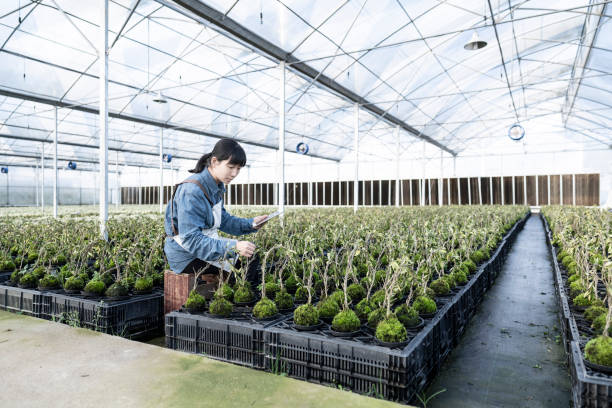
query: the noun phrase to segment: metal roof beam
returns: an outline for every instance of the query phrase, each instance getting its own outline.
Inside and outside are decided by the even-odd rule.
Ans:
[[[155,0],[158,2],[180,13],[203,23],[209,23],[222,30],[224,34],[241,43],[264,54],[264,55],[277,61],[285,61],[288,68],[300,75],[309,79],[337,95],[354,103],[358,103],[363,109],[391,124],[399,127],[419,138],[455,156],[456,152],[416,129],[402,120],[390,114],[381,108],[345,87],[307,64],[302,62],[290,53],[282,49],[249,30],[217,10],[196,0]]]
[[[278,150],[278,145],[267,144],[229,136],[182,126],[167,122],[140,117],[123,113],[109,112],[109,117],[113,118],[167,129],[179,131],[196,135],[218,139],[230,138],[244,144],[269,149]],[[60,107],[97,115],[100,113],[98,109],[43,96],[39,96],[27,93],[0,88],[0,95],[9,97],[19,99]],[[309,156],[330,161],[339,162],[338,158],[309,153]],[[294,150],[288,148],[284,150],[295,154]]]

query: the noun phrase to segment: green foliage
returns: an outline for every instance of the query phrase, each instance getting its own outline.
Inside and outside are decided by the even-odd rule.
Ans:
[[[572,300],[575,306],[582,307],[588,307],[593,305],[597,305],[602,306],[603,302],[600,300],[595,298],[595,297],[592,293],[586,292],[585,292],[573,298]]]
[[[276,295],[274,301],[278,309],[289,309],[293,307],[294,305],[293,297],[284,289],[283,289],[276,293]]]
[[[254,307],[252,312],[254,317],[260,319],[271,318],[269,317],[275,316],[278,312],[277,306],[273,301],[268,298],[264,297],[256,303]]]
[[[362,300],[366,296],[366,292],[365,288],[361,285],[357,283],[352,283],[354,284],[349,285],[347,289],[347,293],[350,300],[354,302],[358,302]]]
[[[427,297],[423,296],[418,296],[414,301],[412,306],[416,309],[419,314],[429,314],[433,313],[437,311],[437,306],[435,302],[431,299]]]
[[[223,298],[231,302],[232,301],[234,296],[234,292],[230,285],[226,284],[222,284],[215,292],[214,294],[214,298],[217,299]]]
[[[434,290],[435,294],[439,296],[448,294],[450,291],[450,287],[446,280],[441,279],[437,279],[430,283],[429,287]]]
[[[470,273],[476,271],[477,267],[475,263],[470,259],[467,260],[462,264],[465,265],[468,269]]]
[[[385,318],[386,314],[386,310],[381,308],[372,311],[368,316],[367,325],[371,328],[375,329],[379,323],[381,321]]]
[[[571,298],[574,298],[580,294],[586,291],[586,289],[584,285],[581,281],[578,280],[573,282],[569,285],[570,295]]]
[[[19,285],[24,288],[34,288],[37,286],[38,280],[34,274],[32,273],[26,273],[20,278],[19,283]]]
[[[468,281],[468,279],[466,273],[462,271],[457,271],[452,274],[455,281],[458,285],[465,285]]]
[[[612,338],[603,336],[598,336],[587,343],[585,347],[585,353],[584,355],[587,360],[593,363],[606,366],[612,366]]]
[[[291,274],[284,282],[284,286],[286,289],[288,293],[294,294],[296,291],[298,287],[299,283],[295,276],[296,275]]]
[[[328,298],[319,302],[317,306],[318,308],[320,317],[323,318],[331,319],[341,311],[336,301],[332,299]]]
[[[0,262],[0,272],[6,273],[8,272],[12,272],[14,271],[16,267],[15,263],[11,260],[2,260],[4,261]]]
[[[275,297],[277,292],[280,291],[280,287],[277,283],[272,281],[268,281],[265,285],[266,296],[270,299],[276,298]]]
[[[372,311],[372,307],[370,301],[369,301],[365,298],[360,301],[359,301],[355,307],[355,311],[360,319],[361,320],[365,320],[369,317],[368,316]]]
[[[407,339],[407,333],[406,329],[402,323],[396,318],[391,317],[383,320],[379,322],[377,326],[375,335],[378,340],[385,342],[393,343],[402,342]]]
[[[360,327],[361,323],[357,315],[353,310],[349,309],[345,309],[337,314],[333,319],[332,324],[332,329],[339,332],[351,332],[356,331]]]
[[[341,290],[336,290],[327,298],[336,302],[340,308],[344,303],[344,292]],[[349,295],[348,300],[350,304],[351,300],[350,296]]]
[[[127,296],[129,292],[126,286],[121,282],[115,282],[110,285],[107,289],[105,293],[106,296],[111,297],[118,297]]]
[[[370,302],[373,307],[378,307],[382,305],[384,301],[385,297],[384,289],[380,289],[373,294],[370,299]]]
[[[221,297],[219,297],[212,300],[209,306],[209,312],[214,315],[227,317],[230,316],[233,310],[233,306],[230,301]]]
[[[246,284],[237,287],[234,292],[234,301],[240,303],[246,303],[250,302],[254,299],[254,295],[250,287],[251,286]]]
[[[419,314],[417,310],[413,307],[408,306],[405,303],[395,308],[394,313],[399,321],[406,327],[413,327],[419,324]]]
[[[295,309],[294,314],[294,323],[298,325],[305,326],[311,326],[317,324],[319,321],[319,314],[318,310],[314,305],[310,304],[304,304]]]
[[[49,274],[47,274],[39,281],[38,286],[44,288],[50,288],[48,289],[60,287],[59,286],[60,282],[56,276]]]
[[[16,270],[11,273],[10,279],[13,284],[18,284],[22,275],[21,271],[17,270]]]
[[[153,288],[153,279],[151,278],[145,277],[141,277],[137,279],[136,280],[134,284],[134,290],[141,292],[150,292]]]
[[[295,302],[306,302],[308,299],[308,291],[306,287],[302,286],[301,286],[299,287],[298,287],[295,293]]]
[[[470,255],[470,259],[477,265],[481,263],[482,261],[486,260],[484,252],[481,250],[476,250]]]
[[[204,310],[206,302],[204,297],[193,289],[189,294],[187,299],[185,303],[185,308],[191,312],[199,312]],[[216,304],[215,307],[217,311],[217,309],[223,311],[224,305],[220,304]],[[211,309],[213,308],[214,300],[211,304]],[[231,312],[231,304],[230,309],[228,316]],[[216,314],[211,310],[211,313]],[[222,312],[218,314],[223,314]]]
[[[64,289],[69,290],[81,290],[83,289],[85,285],[83,279],[79,277],[75,276],[70,276],[64,283]]]
[[[604,313],[594,318],[594,319],[591,325],[591,327],[596,334],[602,334],[605,327],[606,321],[606,313]],[[608,330],[608,335],[612,337],[612,324],[611,326]]]
[[[89,293],[98,295],[102,295],[105,291],[106,287],[103,281],[96,279],[91,279],[85,286],[83,290]]]

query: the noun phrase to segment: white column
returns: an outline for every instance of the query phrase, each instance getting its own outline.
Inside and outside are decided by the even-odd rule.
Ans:
[[[36,162],[35,170],[36,192],[35,197],[36,195],[36,207],[38,207],[39,203],[39,177],[38,166],[38,162]]]
[[[108,241],[108,236],[106,224],[108,219],[108,147],[107,143],[108,137],[108,40],[108,19],[109,11],[108,0],[100,0],[101,9],[100,32],[100,40],[98,52],[99,58],[99,113],[100,127],[99,140],[99,162],[100,184],[100,197],[99,201],[100,209],[100,232],[103,239]]]
[[[53,215],[56,219],[58,215],[58,181],[57,150],[58,128],[58,110],[55,106],[54,113],[54,131],[53,164]]]
[[[576,204],[576,187],[575,174],[572,174],[572,205],[575,206]]]
[[[563,175],[561,174],[559,175],[560,179],[560,205],[563,205]],[[43,180],[44,182],[44,179]]]
[[[547,205],[550,205],[550,175],[547,175]]]
[[[422,175],[420,183],[420,205],[423,206],[425,205],[425,171],[426,163],[425,159],[426,145],[424,139],[422,145],[423,146],[422,163]]]
[[[524,175],[523,178],[523,185],[524,201],[524,205],[527,205],[528,202],[527,197],[527,192],[526,179],[526,175]]]
[[[478,188],[479,204],[482,205],[482,192],[481,181],[481,177],[478,177]]]
[[[354,166],[355,166],[354,173],[354,206],[353,204],[354,213],[356,213],[358,208],[359,190],[359,179],[358,175],[359,163],[359,105],[355,102],[354,109]]]
[[[468,190],[468,204],[470,205],[472,204],[471,193],[471,181],[469,177],[467,178],[468,184],[467,182]]]
[[[492,206],[493,202],[493,189],[492,176],[489,177],[489,181],[490,199],[490,203]]]
[[[163,128],[160,129],[159,150],[159,174],[160,178],[159,191],[159,214],[163,213],[163,200],[164,194],[163,171],[163,133]]]
[[[442,206],[443,198],[443,150],[440,150],[440,173],[438,181],[438,202],[439,206]]]
[[[279,64],[279,109],[279,152],[278,150],[279,158],[279,185],[278,189],[279,197],[279,210],[281,213],[281,226],[284,226],[284,216],[285,194],[285,167],[284,169],[285,161],[285,74],[286,76],[285,67],[285,62],[281,61]]]
[[[141,172],[141,168],[139,165],[138,170],[138,179],[139,183],[138,198],[138,204],[141,205],[142,205],[142,187]]]
[[[516,203],[515,185],[515,176],[512,176],[512,204],[515,205]]]
[[[117,195],[116,199],[117,199],[116,203],[116,207],[118,210],[121,199],[120,183],[119,176],[118,156],[118,149],[116,152],[115,171],[116,169],[116,185]]]
[[[536,195],[536,206],[539,206],[539,196],[538,175],[535,176]]]
[[[399,124],[396,128],[396,175],[395,186],[396,184],[395,193],[395,206],[398,207],[400,206],[400,155],[401,157],[400,148],[400,131]]]
[[[458,190],[458,205],[460,205],[462,204],[461,195],[461,189],[460,178],[456,177]]]

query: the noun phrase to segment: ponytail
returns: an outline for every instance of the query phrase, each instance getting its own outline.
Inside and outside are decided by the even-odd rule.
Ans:
[[[243,167],[246,165],[246,154],[242,147],[235,141],[231,139],[220,139],[215,145],[212,152],[203,155],[198,161],[194,169],[188,171],[192,173],[200,173],[209,166],[212,157],[216,157],[220,161],[229,160],[231,164]]]

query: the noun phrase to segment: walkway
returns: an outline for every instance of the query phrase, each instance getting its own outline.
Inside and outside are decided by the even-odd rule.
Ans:
[[[428,396],[441,389],[447,389],[428,403],[427,407],[555,407],[568,407],[571,396],[569,377],[559,328],[551,267],[542,224],[538,214],[533,214],[517,237],[501,273],[481,304],[466,330],[459,344],[446,361],[440,374],[426,392]]]

